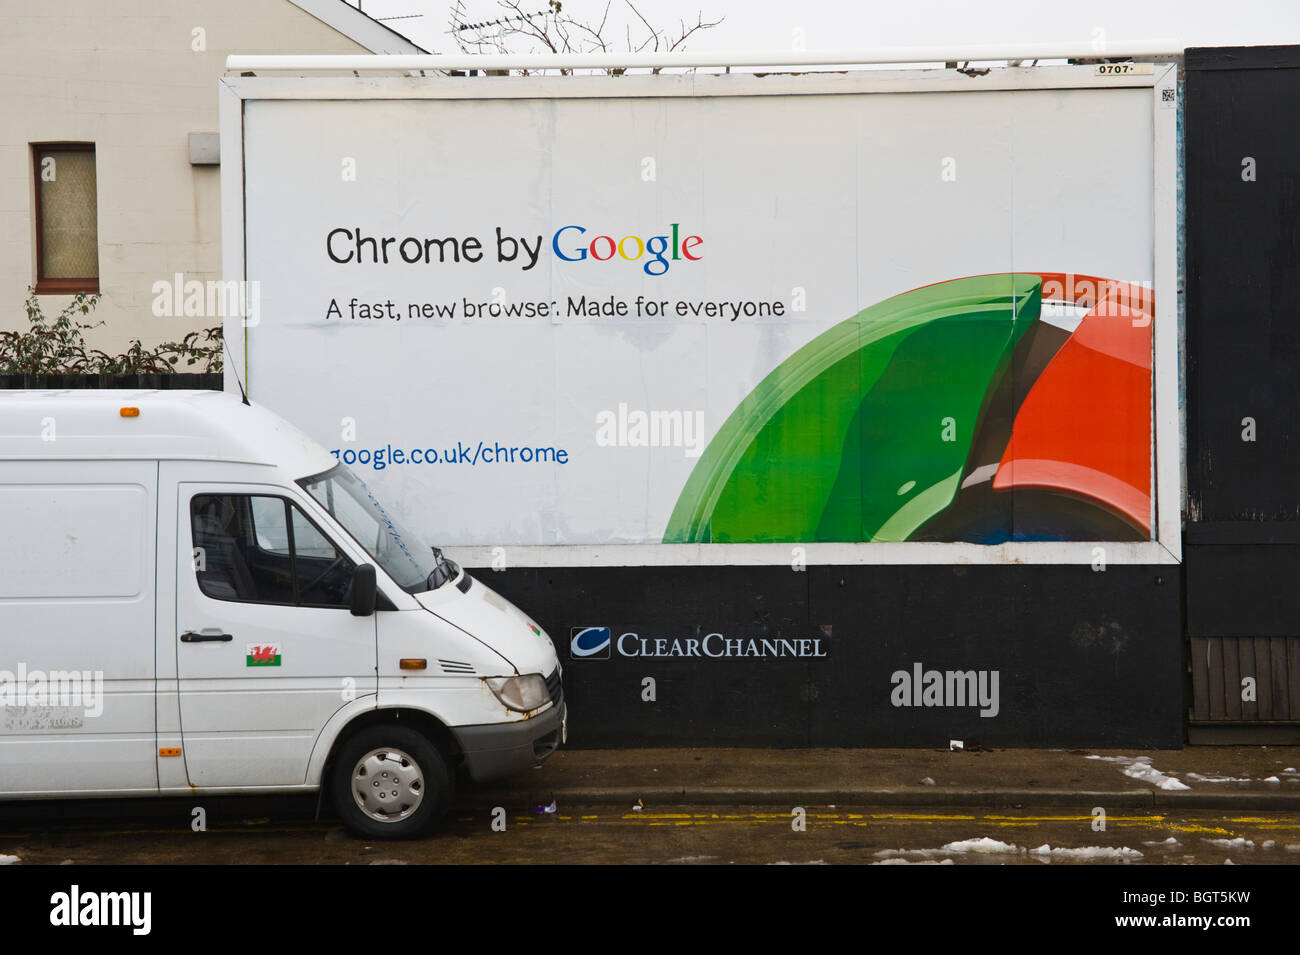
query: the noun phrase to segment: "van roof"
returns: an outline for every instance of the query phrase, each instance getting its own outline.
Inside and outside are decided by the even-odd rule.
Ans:
[[[189,390],[142,390],[50,389],[0,391],[0,459],[161,460],[204,460],[261,464],[283,468],[295,478],[324,471],[337,463],[335,458],[309,437],[267,409],[243,403],[238,396],[224,392]],[[138,408],[138,416],[123,416],[122,408]]]

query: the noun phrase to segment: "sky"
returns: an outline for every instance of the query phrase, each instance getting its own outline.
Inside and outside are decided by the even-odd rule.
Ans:
[[[1173,39],[1182,47],[1300,43],[1300,4],[1292,0],[1117,0],[903,0],[889,3],[869,0],[636,0],[639,11],[656,27],[671,32],[680,20],[724,20],[719,26],[690,38],[689,50],[790,49],[799,30],[807,49],[993,44],[1068,41],[1092,43],[1099,36],[1112,43]],[[459,1],[469,22],[487,21],[503,15],[498,0],[348,0],[371,16],[385,19],[386,23],[433,53],[452,53],[458,51],[448,30],[449,10]],[[564,0],[564,12],[586,21],[598,21],[605,10],[605,0]],[[624,0],[612,0],[606,37],[624,39],[624,27],[632,18]],[[527,12],[546,9],[546,0],[530,0],[520,5]]]

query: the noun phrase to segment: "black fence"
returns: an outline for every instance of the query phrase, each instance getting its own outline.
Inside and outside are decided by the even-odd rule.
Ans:
[[[1279,119],[1300,109],[1300,46],[1187,50],[1185,103],[1187,424],[1186,623],[1190,675],[1189,740],[1241,742],[1232,724],[1273,724],[1269,738],[1284,743],[1300,738],[1300,597],[1292,583],[1300,572],[1300,424],[1294,405],[1300,389],[1300,329],[1294,306],[1300,290],[1300,129]]]
[[[1185,143],[1187,292],[1187,409],[1189,534],[1194,544],[1300,543],[1300,421],[1292,410],[1300,385],[1300,326],[1294,306],[1300,289],[1300,191],[1300,129],[1277,119],[1300,108],[1300,47],[1189,49],[1186,55]]]
[[[109,375],[0,375],[0,389],[6,390],[27,389],[142,389],[165,390],[223,390],[223,375],[219,373],[172,373],[165,374]]]

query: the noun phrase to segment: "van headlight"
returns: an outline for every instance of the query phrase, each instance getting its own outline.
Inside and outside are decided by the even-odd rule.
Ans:
[[[484,678],[486,683],[500,702],[509,709],[522,712],[526,712],[537,709],[550,701],[550,695],[544,678],[539,673],[521,676]]]

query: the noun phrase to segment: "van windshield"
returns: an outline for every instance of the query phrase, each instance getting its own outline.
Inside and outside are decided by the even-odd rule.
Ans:
[[[436,548],[428,547],[392,513],[381,504],[370,487],[341,463],[328,471],[303,479],[298,482],[316,501],[320,503],[394,581],[411,593],[434,589],[457,576],[459,569]]]

